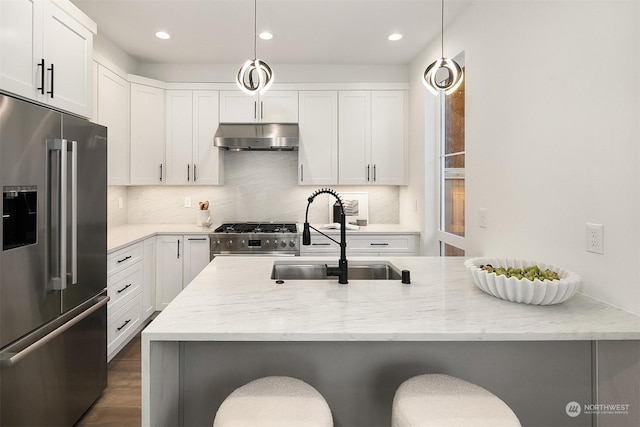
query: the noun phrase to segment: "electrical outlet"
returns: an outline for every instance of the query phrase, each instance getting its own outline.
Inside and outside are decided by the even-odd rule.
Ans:
[[[121,209],[123,208],[123,199],[124,198],[120,197],[118,199],[118,208]]]
[[[479,210],[478,217],[478,223],[479,227],[483,228],[487,228],[488,227],[487,223],[487,219],[488,209],[484,208],[480,208]]]
[[[191,206],[191,198],[189,197],[185,197],[184,202],[184,207],[186,208],[190,208]]]
[[[593,253],[604,254],[604,228],[602,224],[598,224],[586,223],[586,250]]]

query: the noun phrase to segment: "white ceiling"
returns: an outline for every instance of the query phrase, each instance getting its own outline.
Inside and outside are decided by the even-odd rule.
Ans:
[[[269,30],[275,35],[271,41],[258,40],[258,57],[270,63],[295,64],[406,64],[440,34],[440,0],[257,0],[257,18],[258,32]],[[230,64],[243,62],[253,56],[254,25],[253,0],[71,0],[97,23],[99,33],[104,35],[141,63]],[[456,17],[473,0],[445,0],[445,25]],[[171,33],[171,40],[158,40],[153,34],[161,30]],[[388,35],[399,31],[405,37],[396,43],[387,40]]]

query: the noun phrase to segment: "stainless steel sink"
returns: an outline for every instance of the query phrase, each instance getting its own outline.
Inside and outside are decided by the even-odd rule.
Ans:
[[[291,261],[276,261],[273,265],[271,279],[280,280],[332,280],[336,277],[326,275],[326,266],[337,266],[336,261],[321,262],[323,261],[307,261],[303,262]],[[349,262],[348,269],[348,280],[401,280],[402,276],[400,270],[391,263],[384,261],[355,261]]]

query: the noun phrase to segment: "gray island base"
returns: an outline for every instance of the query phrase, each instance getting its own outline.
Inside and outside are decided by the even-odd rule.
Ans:
[[[640,318],[580,294],[556,306],[532,306],[503,301],[488,295],[473,285],[460,258],[420,257],[382,258],[400,268],[411,270],[412,285],[404,285],[397,281],[353,280],[347,285],[338,285],[335,280],[289,281],[279,285],[270,279],[272,264],[280,258],[258,257],[217,257],[143,332],[142,376],[143,390],[143,426],[210,426],[220,404],[234,389],[254,379],[269,375],[288,375],[306,381],[322,393],[331,408],[336,426],[390,426],[392,397],[403,380],[422,373],[446,373],[483,386],[504,400],[526,426],[593,426],[640,426]],[[567,406],[573,402],[580,404],[581,414],[568,413]],[[615,412],[599,409],[598,405],[619,405]]]

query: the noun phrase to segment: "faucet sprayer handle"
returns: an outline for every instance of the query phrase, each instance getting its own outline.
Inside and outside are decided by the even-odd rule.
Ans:
[[[302,244],[306,246],[310,245],[311,244],[310,227],[308,222],[305,222],[303,226],[302,240]]]

